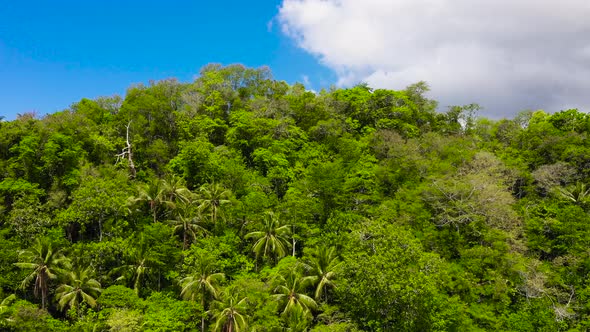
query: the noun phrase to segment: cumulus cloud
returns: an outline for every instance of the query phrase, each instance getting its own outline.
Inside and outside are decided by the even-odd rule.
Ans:
[[[431,96],[440,101],[441,107],[476,102],[483,106],[485,115],[494,117],[511,116],[520,110],[542,108],[550,112],[575,106],[586,112],[590,110],[590,0],[477,0],[284,0],[279,10],[278,19],[283,33],[295,40],[298,46],[317,57],[323,64],[336,72],[339,78],[338,85],[346,86],[365,81],[373,87],[399,89],[421,80],[427,81],[432,87]]]

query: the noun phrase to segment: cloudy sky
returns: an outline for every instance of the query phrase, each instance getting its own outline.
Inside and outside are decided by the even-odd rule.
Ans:
[[[544,109],[552,111],[573,107],[586,111],[590,110],[590,7],[589,0],[477,0],[284,0],[277,16],[283,33],[293,39],[299,47],[317,58],[319,62],[336,73],[339,85],[345,86],[366,81],[370,86],[397,89],[420,80],[428,81],[432,89],[431,96],[440,101],[441,107],[476,102],[483,106],[486,116],[510,116],[523,109]]]
[[[590,7],[590,0],[476,0],[267,0],[263,1],[125,0],[24,0],[20,1],[0,1],[0,115],[9,120],[25,112],[34,111],[41,115],[61,110],[84,97],[91,98],[116,94],[124,95],[127,87],[133,84],[174,77],[184,82],[191,81],[203,66],[212,62],[225,64],[240,63],[251,67],[270,66],[276,79],[303,83],[315,91],[335,85],[346,87],[365,81],[375,88],[401,89],[420,80],[428,81],[432,90],[429,96],[439,101],[443,112],[446,106],[478,103],[484,107],[483,115],[496,118],[509,117],[524,109],[544,109],[550,112],[576,107],[584,111],[590,110]]]

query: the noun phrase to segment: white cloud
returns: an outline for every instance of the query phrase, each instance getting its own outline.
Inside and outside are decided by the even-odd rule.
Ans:
[[[432,87],[432,97],[440,101],[442,106],[478,102],[486,109],[485,114],[489,116],[510,116],[519,110],[543,108],[551,112],[568,107],[579,107],[583,110],[590,111],[590,34],[590,0],[477,0],[284,0],[279,11],[278,20],[284,33],[295,40],[299,47],[318,57],[321,62],[339,75],[339,85],[349,85],[364,81],[375,87],[399,89],[421,80],[427,81]]]

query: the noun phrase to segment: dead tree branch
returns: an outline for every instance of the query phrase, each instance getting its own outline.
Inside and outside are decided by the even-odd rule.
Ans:
[[[120,161],[126,157],[127,157],[128,161],[128,165],[131,173],[131,178],[135,178],[136,174],[136,170],[132,159],[132,146],[130,142],[129,136],[129,132],[131,121],[127,124],[126,129],[126,147],[122,149],[121,153],[116,155],[117,159],[115,165],[117,165]]]

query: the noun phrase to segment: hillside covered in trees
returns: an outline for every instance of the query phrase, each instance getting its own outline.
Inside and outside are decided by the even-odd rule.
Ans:
[[[437,103],[425,97],[429,86],[420,82],[401,91],[374,90],[365,85],[314,93],[299,84],[291,85],[273,79],[268,69],[208,65],[191,84],[168,80],[130,87],[125,96],[80,100],[66,110],[37,119],[33,114],[21,114],[16,120],[0,122],[0,331],[567,331],[590,330],[590,185],[590,116],[577,110],[521,112],[513,119],[493,120],[477,117],[478,105],[454,106],[437,113]]]

